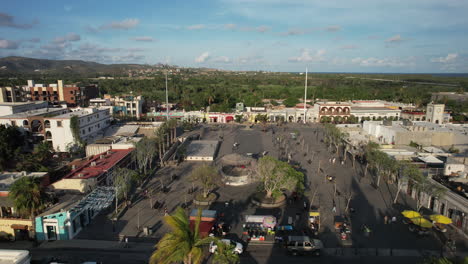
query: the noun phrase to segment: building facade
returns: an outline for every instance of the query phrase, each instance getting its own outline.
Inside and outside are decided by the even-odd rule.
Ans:
[[[82,230],[103,210],[110,207],[115,197],[115,192],[113,187],[98,187],[78,202],[79,203],[74,202],[67,206],[63,205],[68,202],[66,200],[35,218],[36,239],[40,241],[69,240],[73,239]]]
[[[78,123],[76,128],[79,135],[80,139],[86,142],[91,142],[103,134],[103,130],[109,126],[111,121],[111,117],[108,109],[84,108],[78,108],[71,112],[64,114],[48,118],[44,120],[45,128],[45,136],[46,140],[51,141],[54,149],[58,152],[63,152],[75,144],[76,140],[73,135],[71,121],[75,115]]]
[[[66,102],[67,105],[71,107],[88,105],[90,99],[99,96],[99,91],[97,85],[90,85],[83,87],[79,87],[75,85],[64,85],[63,80],[58,80],[56,84],[35,84],[33,80],[28,80],[28,85],[30,93],[29,99],[32,101],[45,101],[49,102],[53,104],[58,104],[61,102]]]
[[[426,115],[426,119],[429,123],[430,122],[438,124],[442,124],[444,121],[444,113],[445,105],[443,104],[435,104],[431,103],[427,105]]]
[[[116,168],[134,168],[134,162],[130,154],[134,151],[134,147],[129,149],[124,149],[108,150],[85,160],[84,160],[78,165],[72,164],[72,171],[60,180],[52,184],[51,187],[56,190],[78,191],[82,193],[88,192],[94,189],[98,186],[111,186],[114,181],[114,175],[113,173]]]

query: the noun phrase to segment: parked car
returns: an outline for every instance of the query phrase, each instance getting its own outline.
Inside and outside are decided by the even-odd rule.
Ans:
[[[225,245],[230,245],[234,246],[233,251],[234,253],[239,254],[239,255],[243,253],[243,246],[241,243],[228,239],[221,239],[220,241],[223,243],[227,244]],[[210,244],[209,248],[209,252],[211,253],[215,253],[217,249],[217,244],[212,241]]]
[[[322,241],[321,241],[317,239],[312,239],[312,240],[307,236],[288,236],[286,244],[287,252],[293,255],[304,254],[312,254],[316,256],[320,256],[323,245]]]

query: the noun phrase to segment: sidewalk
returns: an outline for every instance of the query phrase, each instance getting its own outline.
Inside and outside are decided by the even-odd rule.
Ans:
[[[65,248],[72,249],[70,248],[82,249],[105,250],[114,250],[139,251],[146,251],[150,252],[154,250],[154,243],[129,242],[126,248],[124,242],[109,241],[101,240],[91,240],[75,239],[73,240],[47,241],[40,244],[37,248],[46,249],[58,249]]]

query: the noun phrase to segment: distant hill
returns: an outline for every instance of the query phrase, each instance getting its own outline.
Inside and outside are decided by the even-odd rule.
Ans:
[[[141,70],[155,67],[150,65],[130,64],[102,64],[93,62],[78,60],[56,60],[40,59],[13,56],[9,57],[0,58],[0,75],[23,74],[71,74],[92,76],[107,75],[125,75],[130,70]]]

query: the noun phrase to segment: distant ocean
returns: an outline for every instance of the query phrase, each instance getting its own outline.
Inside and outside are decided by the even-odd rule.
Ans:
[[[355,74],[376,75],[427,75],[443,77],[468,77],[468,73],[387,73],[367,72],[309,72],[309,74]],[[302,73],[300,72],[290,72],[293,73]]]

